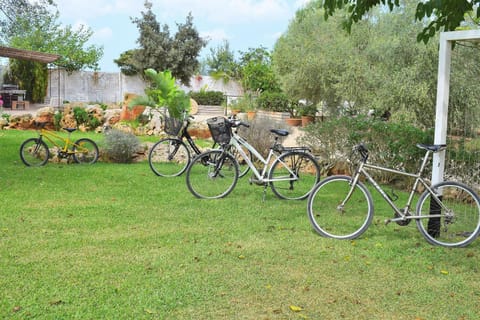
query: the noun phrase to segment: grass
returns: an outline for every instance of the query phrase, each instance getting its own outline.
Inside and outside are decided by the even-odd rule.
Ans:
[[[145,162],[127,165],[100,163],[90,166],[51,164],[38,168],[26,168],[19,159],[18,148],[23,140],[35,134],[29,131],[0,131],[0,189],[2,193],[0,212],[0,319],[347,319],[478,319],[480,307],[479,241],[464,249],[448,249],[430,246],[421,236],[413,223],[406,227],[381,223],[393,213],[380,202],[376,202],[376,220],[362,237],[354,241],[341,241],[323,238],[313,232],[307,218],[305,201],[281,201],[268,190],[266,200],[262,202],[263,188],[249,185],[244,177],[227,198],[216,200],[198,200],[187,191],[184,177],[165,179],[156,177]],[[87,134],[96,141],[101,141],[101,135]]]

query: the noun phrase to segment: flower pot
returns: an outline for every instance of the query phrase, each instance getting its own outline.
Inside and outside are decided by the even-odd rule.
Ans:
[[[302,123],[302,127],[304,127],[314,122],[315,118],[312,116],[303,116],[301,117]]]
[[[286,123],[291,126],[300,126],[302,122],[302,119],[300,118],[289,118],[285,119]]]

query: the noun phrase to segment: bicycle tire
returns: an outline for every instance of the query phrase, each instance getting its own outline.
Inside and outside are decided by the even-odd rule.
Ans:
[[[189,191],[198,198],[209,199],[216,199],[225,197],[234,189],[239,178],[239,174],[238,165],[234,157],[231,154],[219,149],[208,151],[196,156],[189,165],[186,172],[186,181]]]
[[[150,168],[157,176],[168,177],[173,177],[182,175],[188,167],[191,158],[190,151],[182,140],[174,138],[164,138],[155,143],[151,149],[148,156],[148,160]]]
[[[454,217],[443,216],[436,218],[421,218],[416,220],[417,226],[420,232],[430,244],[446,247],[464,247],[471,243],[478,237],[480,230],[480,198],[470,187],[454,181],[444,181],[431,187],[441,199],[443,205],[453,212]],[[417,205],[416,212],[418,216],[428,216],[431,212],[434,214],[441,214],[446,213],[439,206],[435,200],[432,200],[431,195],[427,189],[420,197]]]
[[[27,166],[43,166],[48,162],[50,154],[49,149],[45,142],[39,138],[31,138],[24,141],[20,147],[20,157],[23,163]]]
[[[271,189],[276,196],[282,199],[291,200],[301,200],[306,199],[320,179],[320,166],[314,157],[309,153],[301,151],[290,151],[281,155],[273,163],[269,173],[269,179],[274,180],[270,182]],[[292,180],[292,172],[294,172],[298,179]]]
[[[372,222],[374,209],[373,202],[371,195],[367,188],[359,180],[355,186],[352,195],[341,209],[340,204],[345,200],[347,195],[351,188],[351,184],[352,178],[348,176],[332,176],[323,180],[315,186],[308,199],[307,210],[309,219],[315,231],[325,237],[340,239],[355,239],[362,235],[368,228]]]
[[[98,160],[99,156],[99,151],[98,147],[94,141],[90,139],[86,138],[81,138],[76,141],[72,149],[73,153],[73,158],[76,163],[81,164],[94,164]]]

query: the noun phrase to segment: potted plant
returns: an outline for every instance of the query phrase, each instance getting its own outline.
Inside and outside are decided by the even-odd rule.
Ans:
[[[129,104],[129,108],[139,105],[149,106],[153,108],[167,107],[169,117],[180,119],[183,119],[183,112],[189,113],[190,109],[190,99],[188,95],[176,85],[175,80],[170,71],[158,72],[151,68],[144,71],[148,80],[151,82],[149,87],[145,91],[146,96],[141,96],[133,98]]]
[[[299,103],[294,101],[289,101],[286,105],[285,111],[289,113],[290,117],[286,119],[286,123],[291,126],[300,126],[302,122],[299,111]]]
[[[314,122],[317,111],[317,108],[315,104],[306,102],[307,103],[299,107],[302,121],[302,126],[304,127],[308,125],[309,124]]]

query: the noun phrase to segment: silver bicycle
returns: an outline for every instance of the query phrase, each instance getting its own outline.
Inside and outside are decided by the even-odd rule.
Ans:
[[[314,229],[322,236],[340,239],[355,239],[364,233],[372,222],[374,206],[370,192],[360,179],[363,175],[373,186],[394,211],[394,217],[385,221],[385,223],[395,222],[402,226],[408,225],[411,220],[415,220],[419,231],[429,243],[447,247],[464,247],[476,239],[480,231],[480,198],[472,189],[465,185],[454,181],[444,181],[432,186],[421,176],[427,164],[430,154],[444,150],[447,145],[428,145],[418,144],[417,146],[426,152],[418,172],[414,174],[366,163],[369,153],[365,145],[361,144],[354,147],[354,153],[360,156],[357,168],[352,177],[339,175],[326,178],[316,185],[309,197],[307,208],[309,219]],[[394,203],[394,199],[384,191],[368,172],[369,169],[378,170],[415,178],[407,201],[404,207],[400,208]],[[415,212],[411,212],[412,204],[417,188],[420,184],[424,186],[425,190],[418,199]]]
[[[307,147],[285,147],[278,141],[279,137],[285,137],[290,133],[286,130],[276,129],[269,130],[275,135],[274,141],[266,158],[261,155],[257,150],[244,139],[231,129],[242,126],[249,127],[248,124],[233,118],[215,117],[207,121],[213,138],[222,148],[208,151],[195,157],[188,167],[186,173],[186,181],[188,188],[192,194],[199,198],[215,199],[227,196],[235,187],[239,177],[239,164],[236,157],[231,154],[234,150],[243,158],[244,164],[254,173],[249,183],[264,186],[264,196],[269,185],[274,194],[281,199],[306,199],[313,188],[318,182],[320,178],[320,166]]]

